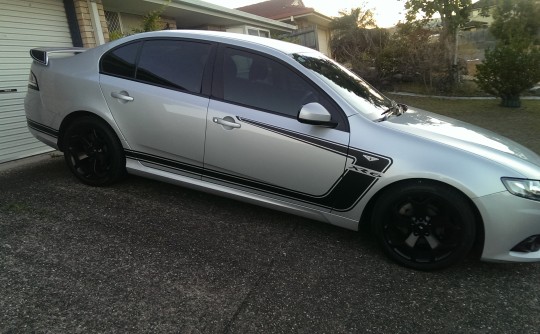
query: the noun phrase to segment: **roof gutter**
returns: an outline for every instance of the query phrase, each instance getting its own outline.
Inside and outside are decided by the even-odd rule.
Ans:
[[[172,0],[167,6],[169,7],[193,11],[195,9],[199,12],[208,15],[216,16],[232,20],[236,20],[246,24],[254,24],[258,26],[274,30],[290,32],[298,28],[294,25],[288,24],[278,21],[247,13],[234,9],[232,9],[199,0]],[[146,2],[153,3],[157,5],[163,5],[163,0],[143,0]]]

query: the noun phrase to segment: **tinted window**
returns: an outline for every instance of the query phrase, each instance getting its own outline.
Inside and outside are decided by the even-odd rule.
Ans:
[[[226,49],[225,53],[223,73],[224,77],[223,84],[224,99],[229,101],[256,108],[296,117],[303,104],[319,101],[319,97],[311,85],[297,74],[279,62],[255,54],[233,49]]]
[[[200,93],[204,69],[210,53],[211,45],[202,43],[172,40],[155,40],[144,42],[139,60],[136,77],[139,80],[173,89],[187,91],[195,93]]]
[[[359,111],[363,113],[373,120],[380,119],[382,113],[392,106],[392,101],[383,95],[365,81],[357,76],[353,73],[337,63],[326,57],[318,53],[308,54],[294,54],[293,58],[328,84],[334,91],[340,95]]]
[[[135,64],[139,48],[142,43],[138,42],[122,46],[113,50],[105,55],[102,59],[101,64],[101,72],[107,74],[123,77],[128,77],[133,78],[135,74]]]

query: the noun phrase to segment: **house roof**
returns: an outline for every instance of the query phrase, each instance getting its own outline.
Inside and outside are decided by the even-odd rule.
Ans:
[[[301,0],[268,0],[251,5],[250,5],[237,8],[238,10],[276,20],[287,19],[291,17],[296,17],[309,15],[311,14],[322,18],[326,18],[329,22],[331,18],[319,13],[313,8],[305,6]]]
[[[479,0],[471,5],[471,9],[475,10],[476,9],[480,9],[484,7],[489,7],[494,6],[498,3],[497,2],[496,0]]]
[[[224,7],[199,0],[171,0],[164,8],[163,15],[175,18],[179,27],[186,28],[196,28],[202,25],[232,26],[246,24],[269,29],[287,32],[294,30],[296,26],[268,18],[237,10]],[[103,0],[103,4],[106,10],[122,12],[143,15],[151,11],[163,7],[163,0]]]

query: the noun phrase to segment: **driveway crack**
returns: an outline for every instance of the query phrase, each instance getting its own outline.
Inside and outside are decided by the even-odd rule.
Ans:
[[[246,295],[224,328],[222,333],[227,334],[231,332],[231,326],[235,323],[239,316],[247,307],[248,302],[255,296],[256,292],[262,281],[268,278],[274,267],[276,261],[276,257],[283,253],[282,251],[287,245],[298,228],[299,224],[296,222],[294,226],[283,241],[273,251],[273,255],[269,264],[264,271],[260,274],[255,283]]]

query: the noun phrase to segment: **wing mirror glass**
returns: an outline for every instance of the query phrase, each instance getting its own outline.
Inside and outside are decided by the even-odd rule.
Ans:
[[[338,124],[332,121],[332,116],[325,107],[318,103],[313,102],[304,105],[299,112],[297,118],[299,122],[308,124],[326,126],[330,127],[334,127]]]

